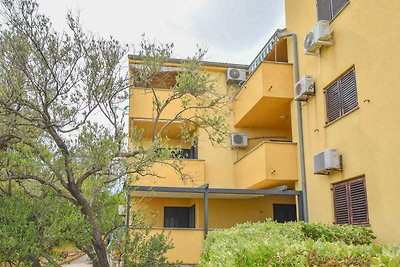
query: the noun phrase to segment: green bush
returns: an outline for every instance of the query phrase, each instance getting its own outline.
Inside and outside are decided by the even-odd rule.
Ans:
[[[310,224],[301,222],[281,224],[268,220],[263,223],[245,223],[226,230],[210,232],[207,238],[203,243],[201,259],[199,266],[210,267],[222,266],[339,266],[400,266],[400,246],[386,246],[370,245],[375,237],[370,229],[365,227],[348,225],[344,226],[317,224]]]
[[[309,223],[299,222],[302,231],[305,236],[314,240],[318,240],[323,239],[328,242],[345,242],[346,244],[361,245],[365,245],[371,244],[372,240],[376,238],[373,234],[372,230],[368,227],[364,227],[351,225],[330,225],[319,223],[317,224],[313,223]]]

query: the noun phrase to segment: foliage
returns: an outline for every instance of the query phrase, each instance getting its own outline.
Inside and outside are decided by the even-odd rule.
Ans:
[[[155,95],[154,107],[156,115],[150,144],[144,144],[144,132],[133,130],[130,138],[131,146],[128,152],[124,127],[125,119],[120,105],[127,100],[130,84],[124,62],[127,58],[128,46],[121,44],[113,38],[105,39],[83,31],[77,15],[69,13],[66,19],[67,26],[64,32],[56,31],[48,17],[40,13],[36,0],[0,0],[0,93],[0,192],[9,193],[11,184],[32,197],[41,200],[43,192],[49,192],[59,199],[62,205],[73,205],[87,223],[77,232],[90,233],[90,238],[74,239],[76,246],[88,255],[95,266],[109,266],[104,238],[111,230],[120,227],[123,222],[117,213],[119,204],[123,204],[124,194],[115,189],[129,183],[128,177],[140,178],[146,175],[157,175],[151,172],[151,166],[159,163],[168,165],[187,179],[179,159],[168,160],[178,148],[168,146],[168,140],[162,132],[172,123],[178,121],[182,122],[182,133],[180,137],[185,143],[196,142],[199,130],[204,129],[212,143],[222,142],[226,135],[227,126],[224,120],[226,98],[215,87],[209,75],[201,71],[201,64],[205,51],[200,49],[198,54],[188,60],[184,60],[169,97],[162,100],[152,86],[152,81],[157,77],[172,53],[173,44],[163,45],[143,39],[139,53],[143,61],[142,68],[135,71],[141,83]],[[180,101],[181,111],[176,112],[176,117],[160,123],[161,115],[171,103]],[[193,116],[184,117],[189,110]],[[57,227],[58,221],[50,216]]]
[[[75,243],[90,240],[90,233],[83,229],[88,229],[86,220],[79,211],[72,205],[64,202],[60,199],[51,194],[47,194],[40,198],[32,197],[21,192],[16,192],[11,196],[6,195],[0,197],[0,262],[7,263],[11,263],[18,266],[32,266],[33,262],[41,258],[53,266],[56,263],[52,260],[61,256],[54,253],[54,249],[68,243]]]
[[[398,266],[400,258],[400,246],[381,246],[370,243],[374,238],[370,229],[360,226],[345,225],[347,226],[301,223],[289,223],[281,224],[268,220],[263,223],[247,223],[238,225],[230,229],[210,232],[207,238],[203,243],[200,266],[329,266]]]
[[[160,75],[173,52],[173,44],[162,44],[150,41],[143,36],[141,44],[141,48],[138,55],[141,60],[140,68],[134,68],[134,84],[138,87],[143,88],[151,92],[153,96],[154,126],[151,135],[152,142],[161,142],[165,130],[174,122],[181,122],[182,133],[180,137],[183,141],[194,142],[198,136],[198,132],[192,130],[196,128],[204,130],[210,140],[214,144],[220,144],[225,140],[228,128],[226,118],[231,111],[227,107],[228,100],[225,92],[220,92],[216,86],[216,80],[211,77],[210,74],[202,70],[202,62],[207,52],[208,51],[199,47],[197,52],[193,57],[180,61],[179,70],[172,84],[164,84],[164,77]],[[175,115],[158,129],[156,127],[159,122],[161,117],[170,104],[179,102],[181,108],[176,111]],[[163,97],[158,90],[160,87],[171,89],[168,97]]]
[[[343,225],[339,226],[335,225],[330,225],[319,223],[310,224],[310,223],[299,222],[301,229],[305,236],[314,240],[318,240],[321,239],[327,242],[343,242],[347,244],[360,245],[366,245],[370,244],[375,237],[372,231],[369,227],[362,227],[351,225]]]
[[[145,213],[137,212],[132,215],[130,228],[123,227],[115,230],[110,237],[110,241],[109,248],[113,255],[112,259],[116,262],[123,261],[125,266],[130,267],[164,266],[170,266],[165,255],[167,251],[173,248],[170,237],[161,231],[152,232],[151,228],[155,224],[151,223],[146,223]]]

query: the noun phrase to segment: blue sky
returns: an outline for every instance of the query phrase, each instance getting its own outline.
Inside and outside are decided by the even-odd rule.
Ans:
[[[196,51],[196,44],[209,48],[206,60],[226,62],[249,64],[276,29],[285,27],[284,12],[284,0],[151,0],[117,0],[111,1],[97,0],[38,0],[41,12],[50,16],[56,28],[60,30],[64,27],[65,17],[67,10],[71,9],[80,11],[81,21],[85,29],[105,37],[111,35],[122,42],[137,45],[143,32],[151,39],[155,39],[162,42],[173,42],[175,46],[175,57],[186,57],[192,55]]]

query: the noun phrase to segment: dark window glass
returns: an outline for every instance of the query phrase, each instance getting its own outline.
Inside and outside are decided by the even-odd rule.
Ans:
[[[274,220],[280,223],[281,223],[292,221],[296,221],[297,219],[296,206],[295,204],[273,204],[273,214]]]
[[[350,0],[317,0],[317,8],[318,20],[326,20],[331,21],[344,7],[349,1]]]
[[[198,147],[196,143],[194,146],[193,146],[189,149],[170,149],[172,150],[170,156],[173,158],[192,159],[198,159]],[[165,148],[158,148],[158,151],[161,153],[164,149]]]
[[[164,227],[171,228],[195,228],[195,205],[194,205],[190,207],[164,207]]]

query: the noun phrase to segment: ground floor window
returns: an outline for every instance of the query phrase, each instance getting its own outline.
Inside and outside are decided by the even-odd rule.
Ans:
[[[297,219],[296,206],[295,204],[273,204],[273,216],[274,220],[280,223],[282,223],[290,221],[296,221]]]
[[[164,227],[169,228],[195,228],[195,205],[194,205],[190,207],[164,207]]]
[[[364,176],[344,182],[338,183],[333,185],[333,199],[334,203],[335,223],[340,224],[369,225],[366,185]]]

